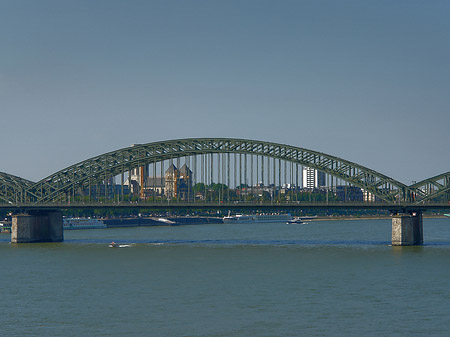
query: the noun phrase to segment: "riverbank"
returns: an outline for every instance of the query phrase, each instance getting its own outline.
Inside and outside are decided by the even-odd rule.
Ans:
[[[119,227],[129,227],[150,226],[187,225],[200,224],[219,223],[223,223],[222,218],[216,217],[146,217],[148,218],[140,217],[135,218],[123,218],[103,219],[103,221],[108,228]]]
[[[318,216],[312,219],[308,220],[309,221],[328,221],[349,220],[373,220],[392,219],[392,216],[387,215],[359,216],[344,215],[340,216],[336,216],[332,215],[334,216]],[[443,215],[431,215],[423,214],[423,218],[449,218]]]

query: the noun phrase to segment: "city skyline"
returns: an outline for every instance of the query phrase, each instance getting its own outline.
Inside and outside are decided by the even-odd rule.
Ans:
[[[445,1],[422,2],[386,1],[369,2],[351,1],[226,1],[146,1],[5,1],[0,3],[0,40],[3,46],[0,58],[0,104],[3,126],[0,136],[3,158],[0,171],[35,181],[83,160],[134,144],[193,137],[226,137],[270,141],[318,151],[360,164],[407,184],[450,171],[450,160],[445,151],[450,140],[449,129],[450,84],[449,3]]]

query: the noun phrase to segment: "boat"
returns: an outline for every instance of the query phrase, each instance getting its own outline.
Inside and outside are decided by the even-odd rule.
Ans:
[[[105,228],[107,227],[102,220],[97,219],[85,218],[64,218],[63,221],[63,229],[65,230],[86,229],[98,229]]]
[[[444,216],[450,217],[450,214],[444,214]]]
[[[120,248],[131,247],[135,244],[119,244],[113,241],[109,245],[110,248]]]
[[[175,222],[165,218],[158,218],[157,220],[160,222],[162,222],[169,225],[173,225],[177,223]]]
[[[302,219],[303,218],[296,217],[292,219],[287,221],[287,224],[302,224],[304,223]]]
[[[310,220],[315,219],[318,217],[316,216],[300,216],[302,217],[297,217],[303,221],[306,220]]]
[[[222,219],[224,223],[266,223],[281,222],[285,222],[291,220],[292,218],[291,214],[287,213],[288,214],[265,214],[249,215],[237,214],[233,216],[231,215],[226,216]]]

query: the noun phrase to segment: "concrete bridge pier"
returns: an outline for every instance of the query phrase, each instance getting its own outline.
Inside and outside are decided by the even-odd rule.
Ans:
[[[63,221],[62,212],[53,210],[47,211],[41,210],[43,211],[31,211],[21,214],[17,214],[12,217],[11,242],[15,243],[52,242],[59,242],[63,241]]]
[[[402,246],[423,245],[423,223],[422,212],[418,211],[410,214],[400,214],[392,216],[392,246]]]

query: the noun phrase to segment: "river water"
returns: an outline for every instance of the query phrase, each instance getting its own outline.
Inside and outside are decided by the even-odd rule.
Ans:
[[[390,247],[391,221],[383,220],[312,221],[302,225],[270,224],[216,224],[183,226],[118,228],[91,230],[65,231],[65,241],[61,243],[29,244],[9,244],[10,234],[0,234],[1,335],[10,336],[349,336],[448,336],[450,321],[450,219],[424,219],[424,247]],[[131,247],[107,248],[112,240]]]

